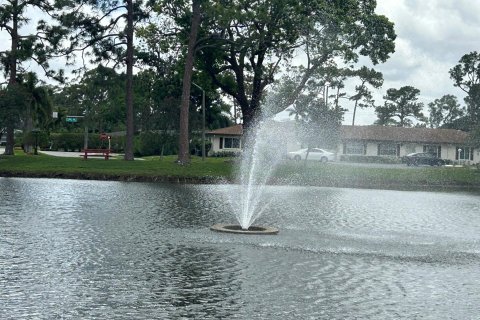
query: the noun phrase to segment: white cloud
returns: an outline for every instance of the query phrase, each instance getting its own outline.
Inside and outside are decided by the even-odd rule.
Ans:
[[[463,104],[464,93],[454,86],[449,74],[449,70],[456,65],[463,55],[473,51],[480,51],[478,43],[478,30],[480,30],[480,1],[456,0],[378,0],[376,12],[384,15],[395,24],[395,30],[397,35],[395,52],[387,62],[374,68],[383,73],[385,81],[382,89],[375,92],[377,102],[381,101],[384,94],[388,88],[397,88],[408,85],[414,86],[421,91],[420,100],[426,104],[446,94],[456,95]],[[358,110],[356,124],[371,124],[376,119],[373,110]],[[351,111],[345,115],[345,123],[351,123]]]

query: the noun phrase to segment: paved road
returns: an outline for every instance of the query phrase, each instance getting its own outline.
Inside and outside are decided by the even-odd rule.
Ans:
[[[81,152],[72,152],[52,151],[47,151],[39,150],[39,152],[45,154],[53,156],[62,157],[73,157],[75,158],[83,155],[83,153]],[[2,147],[0,147],[0,154],[3,154],[5,149],[2,145]],[[120,154],[112,153],[111,156],[117,156]]]

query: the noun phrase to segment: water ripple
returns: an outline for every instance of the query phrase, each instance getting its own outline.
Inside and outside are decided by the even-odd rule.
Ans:
[[[198,186],[41,179],[0,179],[1,200],[0,205],[0,310],[3,319],[353,319],[467,319],[476,317],[480,300],[480,281],[476,275],[480,266],[480,217],[475,210],[480,204],[479,196],[462,193],[430,193],[291,187],[269,187],[266,191],[274,201],[257,223],[280,227],[279,236],[255,236],[249,237],[211,232],[207,227],[218,222],[235,222],[227,199],[222,198],[222,192],[231,186]]]

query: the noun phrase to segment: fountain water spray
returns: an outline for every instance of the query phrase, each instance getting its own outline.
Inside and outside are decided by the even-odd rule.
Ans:
[[[268,194],[266,187],[272,180],[272,176],[279,164],[285,157],[287,153],[287,147],[289,140],[295,137],[293,121],[285,120],[285,116],[290,111],[283,111],[284,118],[279,120],[277,116],[269,118],[264,116],[260,118],[244,132],[240,162],[236,169],[237,184],[228,189],[227,196],[230,201],[231,206],[239,225],[230,225],[218,224],[211,227],[212,230],[226,232],[260,234],[273,234],[279,231],[275,228],[252,226],[256,219],[266,212],[273,200]]]
[[[268,207],[272,200],[268,198],[265,193],[265,188],[278,164],[286,154],[286,147],[277,123],[268,119],[267,121],[258,121],[251,131],[246,134],[246,138],[244,142],[244,148],[238,173],[240,186],[239,195],[240,202],[236,210],[236,217],[242,229],[248,229],[253,223]]]

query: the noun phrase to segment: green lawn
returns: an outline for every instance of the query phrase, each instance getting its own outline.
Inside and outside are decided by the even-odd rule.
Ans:
[[[201,158],[193,157],[189,166],[181,166],[175,163],[176,156],[156,157],[149,157],[142,160],[129,161],[125,161],[121,159],[111,159],[107,161],[102,158],[95,158],[84,160],[80,157],[76,158],[57,157],[41,154],[37,156],[18,153],[14,156],[4,156],[0,157],[0,175],[21,176],[71,176],[112,179],[151,179],[156,177],[163,178],[175,177],[182,178],[229,178],[231,175],[231,164],[224,158],[209,158],[204,161]]]
[[[383,168],[367,167],[351,165],[343,165],[310,163],[307,168],[298,168],[303,165],[287,164],[279,169],[280,173],[276,176],[284,176],[286,180],[295,181],[295,183],[300,183],[312,185],[323,185],[349,187],[384,188],[403,189],[442,188],[462,187],[474,189],[476,188],[480,190],[480,171],[475,169],[464,167],[423,167],[417,168],[401,167]]]
[[[28,155],[20,152],[14,156],[0,156],[0,176],[55,177],[91,179],[152,181],[173,181],[212,182],[228,180],[233,181],[234,160],[227,158],[207,158],[203,161],[197,157],[193,157],[190,165],[182,166],[175,163],[176,156],[156,157],[147,157],[142,160],[126,161],[119,159],[111,159],[106,161],[101,158],[90,159],[86,161],[81,158],[66,158],[43,155]],[[270,183],[326,186],[403,189],[413,189],[464,188],[480,190],[480,170],[469,168],[438,168],[434,167],[410,168],[378,168],[350,165],[310,163],[306,165],[289,161],[280,165]]]

